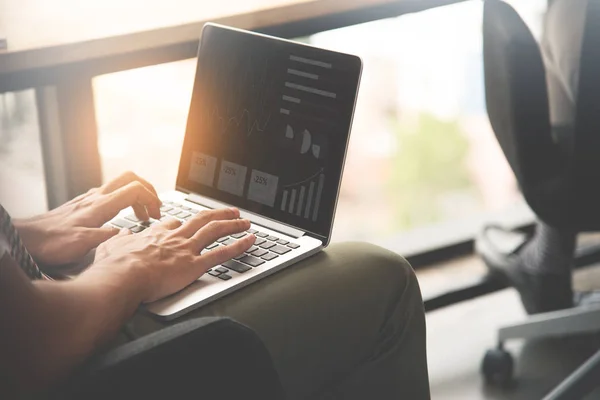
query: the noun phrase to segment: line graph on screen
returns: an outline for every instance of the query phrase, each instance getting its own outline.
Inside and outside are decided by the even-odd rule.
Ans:
[[[203,85],[205,101],[209,106],[204,108],[203,119],[211,128],[215,134],[224,134],[243,135],[248,137],[265,131],[272,119],[272,100],[275,96],[273,79],[269,79],[269,65],[267,59],[258,59],[250,55],[247,61],[235,63],[213,63],[210,68],[212,79]]]

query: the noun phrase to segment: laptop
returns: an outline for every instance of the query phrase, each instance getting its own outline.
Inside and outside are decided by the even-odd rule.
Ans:
[[[192,284],[179,292],[145,306],[147,311],[163,321],[173,319],[307,258],[325,248],[330,240],[363,62],[358,57],[264,35],[213,24],[205,24],[201,36],[195,80],[175,190],[161,194],[163,218],[176,218],[184,222],[201,210],[235,206],[241,210],[241,217],[251,221],[252,227],[246,232],[221,238],[206,248],[204,252],[232,243],[250,232],[257,236],[256,244],[245,253],[210,270]],[[112,226],[140,232],[157,221],[140,222],[128,208],[111,221]]]

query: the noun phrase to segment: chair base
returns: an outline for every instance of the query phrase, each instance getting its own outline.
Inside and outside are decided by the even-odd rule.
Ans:
[[[594,304],[535,315],[520,323],[500,328],[498,332],[498,347],[487,352],[482,364],[482,371],[488,383],[506,385],[512,380],[512,357],[504,348],[504,342],[511,339],[539,339],[551,337],[559,337],[579,334],[600,332],[600,304]],[[574,400],[582,398],[597,387],[600,377],[600,350],[575,371],[550,393],[543,400]],[[509,363],[511,368],[507,369]]]
[[[594,306],[578,307],[530,316],[526,321],[510,326],[500,328],[498,332],[498,339],[500,343],[510,339],[539,339],[547,337],[551,337],[564,336],[583,333],[590,333],[600,331],[600,305],[594,305]]]

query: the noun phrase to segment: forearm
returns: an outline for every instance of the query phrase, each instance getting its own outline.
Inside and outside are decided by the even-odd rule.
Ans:
[[[3,330],[8,337],[0,339],[0,350],[7,357],[0,357],[0,367],[3,382],[13,382],[10,390],[16,393],[41,390],[66,377],[74,367],[83,361],[103,343],[115,335],[124,322],[132,315],[140,302],[138,285],[126,271],[119,274],[103,273],[100,267],[95,273],[85,274],[70,282],[42,282],[30,283],[20,272],[10,268],[3,268],[0,284],[0,304],[3,308],[0,312],[0,325],[11,326],[11,331]]]

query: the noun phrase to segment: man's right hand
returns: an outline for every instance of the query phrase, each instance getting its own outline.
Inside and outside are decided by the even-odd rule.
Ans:
[[[100,245],[97,250],[94,263],[82,276],[97,278],[98,274],[111,276],[135,286],[131,290],[136,290],[140,302],[151,302],[177,292],[193,282],[209,269],[241,254],[253,245],[256,239],[254,235],[248,234],[231,245],[219,247],[213,250],[200,254],[203,249],[219,238],[244,231],[250,228],[250,221],[239,219],[240,214],[237,209],[228,208],[201,212],[183,224],[173,218],[154,225],[142,232],[134,235],[127,230],[123,230],[117,235]]]

